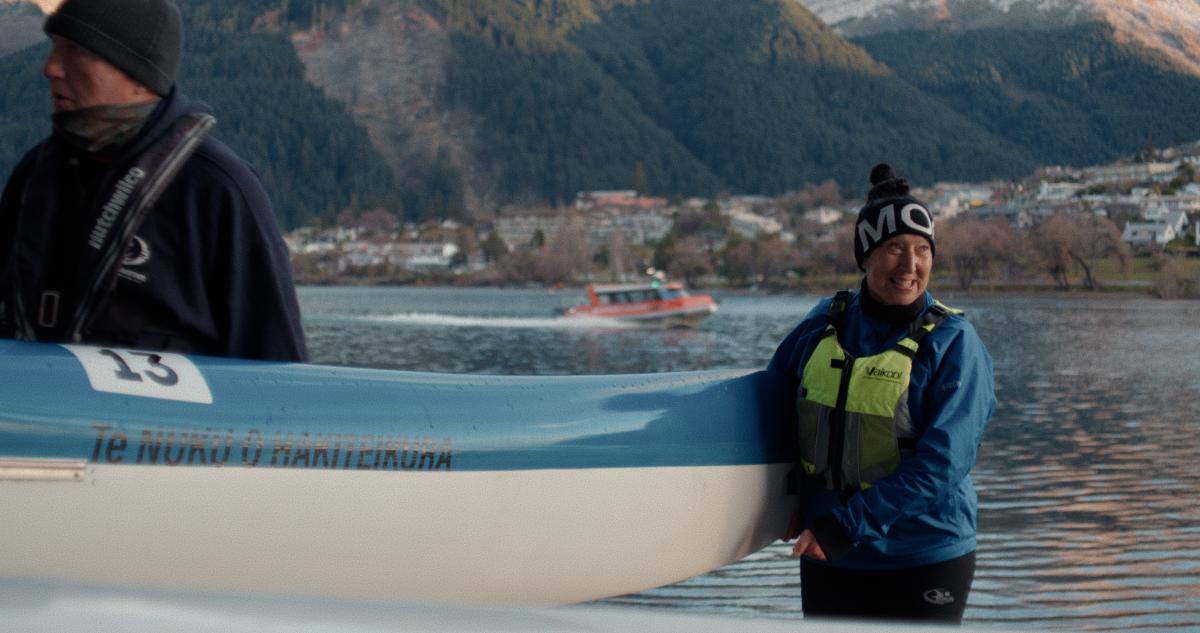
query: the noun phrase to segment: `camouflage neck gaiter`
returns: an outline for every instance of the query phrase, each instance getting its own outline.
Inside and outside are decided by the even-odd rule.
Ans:
[[[54,128],[71,144],[90,153],[96,153],[122,144],[130,140],[141,130],[158,104],[158,100],[149,102],[128,104],[103,105],[56,113],[52,115]]]

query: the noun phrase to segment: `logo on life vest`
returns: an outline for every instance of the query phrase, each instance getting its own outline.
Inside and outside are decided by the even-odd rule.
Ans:
[[[135,235],[127,248],[122,260],[122,266],[118,274],[123,278],[139,284],[147,281],[147,276],[143,273],[131,269],[131,267],[139,266],[149,261],[151,256],[151,250],[149,244],[142,238]]]
[[[901,379],[903,375],[901,371],[895,370],[887,370],[876,367],[868,367],[865,372],[866,376],[871,377],[895,380]]]
[[[112,195],[103,207],[99,216],[90,234],[88,242],[89,246],[97,250],[101,249],[111,227],[115,223],[131,196],[137,184],[147,176],[146,172],[140,168],[134,166],[117,182]]]
[[[942,588],[929,589],[924,594],[924,600],[931,604],[940,606],[954,603],[955,599],[950,591]]]

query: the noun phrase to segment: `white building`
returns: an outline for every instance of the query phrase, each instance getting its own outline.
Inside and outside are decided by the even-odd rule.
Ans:
[[[560,209],[524,209],[505,212],[495,222],[495,231],[506,244],[510,250],[529,244],[535,234],[540,231],[543,237],[548,241],[560,231],[565,224],[566,212]]]
[[[1180,211],[1172,211],[1163,207],[1156,207],[1146,210],[1144,218],[1154,223],[1165,224],[1171,227],[1177,235],[1181,235],[1185,234],[1189,222],[1187,213]]]
[[[765,235],[779,234],[783,228],[780,222],[748,211],[735,211],[730,214],[730,229],[746,237],[752,239]]]
[[[954,183],[939,183],[930,189],[914,191],[916,197],[925,201],[928,208],[936,219],[949,219],[967,211],[985,206],[993,198],[993,189],[990,185],[982,184]]]
[[[805,221],[825,226],[836,223],[842,220],[845,214],[842,210],[828,206],[821,206],[807,211],[801,216]]]
[[[716,199],[717,204],[723,214],[730,215],[747,212],[761,214],[774,212],[775,200],[766,196],[756,195],[739,195]]]
[[[460,250],[458,246],[451,242],[397,242],[389,245],[387,261],[392,265],[409,270],[424,270],[449,267],[453,258]]]
[[[1135,182],[1168,182],[1174,177],[1177,170],[1177,164],[1156,162],[1154,163],[1136,163],[1090,167],[1080,170],[1083,178],[1089,183],[1098,183],[1115,184]]]
[[[1003,205],[981,207],[971,211],[975,216],[985,220],[994,217],[1002,217],[1014,228],[1021,230],[1027,230],[1034,225],[1034,215],[1022,205],[1011,203]]]
[[[1123,232],[1122,240],[1133,246],[1163,246],[1175,239],[1178,235],[1172,226],[1164,223],[1127,223]]]
[[[610,244],[613,232],[621,232],[628,244],[642,244],[659,241],[669,232],[674,222],[673,217],[664,210],[619,211],[607,210],[588,214],[585,224],[588,243],[595,248]]]
[[[1050,182],[1042,181],[1035,197],[1039,200],[1066,200],[1074,197],[1078,192],[1087,186],[1079,183],[1061,182]]]
[[[669,202],[665,197],[641,196],[632,190],[578,192],[574,208],[581,213],[589,245],[598,248],[609,243],[614,232],[621,232],[630,244],[641,244],[662,239],[669,231],[674,221]]]
[[[381,265],[388,260],[387,245],[356,240],[342,243],[340,247],[342,253],[338,260],[338,272],[344,272],[350,268],[362,268]]]

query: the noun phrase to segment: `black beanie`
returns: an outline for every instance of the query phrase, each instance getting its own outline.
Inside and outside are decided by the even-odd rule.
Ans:
[[[45,21],[44,30],[48,35],[57,35],[72,41],[112,64],[134,80],[161,96],[168,95],[173,85],[181,54],[182,38],[182,23],[179,10],[171,0],[67,0]]]
[[[890,165],[882,163],[873,168],[870,175],[872,187],[868,194],[866,205],[859,210],[855,226],[855,257],[860,269],[864,270],[863,263],[872,250],[893,236],[908,233],[926,238],[931,246],[931,252],[935,249],[933,217],[924,204],[909,195],[910,188],[906,180],[897,176]]]

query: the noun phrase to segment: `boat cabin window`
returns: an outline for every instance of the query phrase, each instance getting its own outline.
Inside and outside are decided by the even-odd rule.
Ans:
[[[679,289],[664,288],[659,291],[662,300],[670,300],[688,296],[688,294],[685,290]]]
[[[680,290],[652,289],[597,293],[597,299],[600,305],[637,303],[655,301],[683,296],[687,296],[687,292]]]

